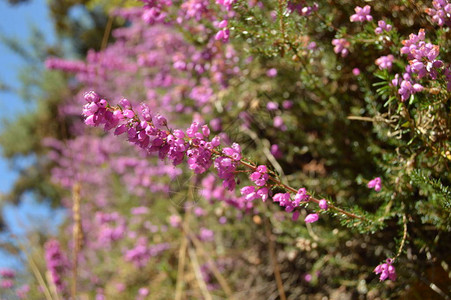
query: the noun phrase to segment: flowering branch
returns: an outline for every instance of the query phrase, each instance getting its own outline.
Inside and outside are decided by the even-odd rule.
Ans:
[[[258,166],[242,158],[240,145],[235,143],[230,147],[220,148],[221,139],[217,136],[209,140],[210,130],[207,125],[200,126],[197,122],[193,122],[186,131],[169,129],[166,118],[158,114],[153,115],[144,103],[141,107],[140,117],[134,112],[130,103],[127,99],[122,99],[117,107],[112,107],[105,99],[101,99],[95,92],[85,93],[85,99],[88,103],[84,107],[83,113],[86,125],[95,126],[103,125],[106,131],[113,129],[115,135],[127,133],[129,141],[144,149],[149,153],[157,152],[160,159],[168,158],[175,165],[181,164],[186,155],[189,168],[198,174],[206,172],[214,162],[214,166],[217,170],[219,178],[223,179],[223,186],[231,191],[235,190],[237,169],[239,165],[245,166],[253,171],[249,177],[256,186],[246,186],[241,189],[241,193],[248,202],[259,198],[265,202],[271,194],[270,189],[275,186],[283,187],[288,193],[279,193],[272,196],[274,202],[278,202],[288,212],[293,212],[293,221],[299,217],[299,211],[294,210],[303,202],[313,201],[318,204],[321,209],[325,210],[329,208],[337,211],[350,218],[370,222],[367,218],[339,208],[323,199],[320,200],[310,196],[304,188],[297,190],[283,183],[278,179],[276,174],[263,165]],[[306,217],[305,222],[314,222],[318,220],[318,214],[311,214]],[[294,200],[291,200],[290,192],[295,194]]]

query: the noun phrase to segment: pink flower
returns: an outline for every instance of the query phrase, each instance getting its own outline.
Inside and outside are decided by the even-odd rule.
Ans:
[[[375,62],[381,70],[386,69],[390,70],[392,66],[392,64],[394,60],[394,56],[390,54],[391,55],[383,56],[379,57]]]
[[[376,267],[373,272],[376,274],[381,274],[379,278],[380,278],[380,281],[386,280],[387,278],[393,281],[395,281],[397,276],[395,268],[392,265],[393,260],[389,258],[386,261],[386,263],[381,264]]]
[[[363,7],[364,8],[358,6],[354,9],[356,13],[350,17],[350,21],[353,22],[357,22],[372,21],[373,18],[372,17],[370,14],[371,8],[369,5],[367,5]]]
[[[176,228],[180,226],[181,225],[181,221],[182,221],[181,217],[177,215],[171,215],[169,219],[169,222],[171,226]]]
[[[324,199],[323,199],[319,201],[319,207],[324,210],[327,210],[328,209],[328,205],[326,200]]]
[[[279,159],[283,157],[283,154],[280,149],[278,145],[276,144],[272,144],[274,145],[271,145],[270,151],[273,156],[277,159]]]
[[[274,77],[278,74],[277,69],[273,68],[272,68],[268,70],[266,74],[267,74],[268,77]]]
[[[392,27],[392,25],[388,24],[384,21],[383,20],[379,20],[378,22],[378,26],[375,30],[375,33],[379,35],[383,33],[384,31],[387,32],[391,31]]]
[[[318,214],[310,214],[306,216],[305,221],[307,223],[311,223],[316,222],[319,218]]]
[[[371,189],[374,188],[374,190],[378,192],[379,191],[380,191],[382,186],[381,185],[381,178],[379,177],[377,177],[373,179],[368,183],[367,187]]]
[[[13,280],[9,279],[5,279],[0,282],[0,287],[3,289],[8,289],[13,287],[14,285],[14,284]]]
[[[334,45],[334,52],[337,54],[341,54],[342,58],[343,57],[347,56],[349,52],[348,48],[350,47],[350,44],[347,40],[343,38],[339,39],[333,39],[332,41],[332,45]]]

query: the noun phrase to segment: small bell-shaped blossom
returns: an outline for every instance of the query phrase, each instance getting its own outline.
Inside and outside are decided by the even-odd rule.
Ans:
[[[371,189],[374,188],[374,190],[378,192],[379,191],[380,191],[382,186],[381,183],[381,178],[379,177],[377,177],[373,179],[368,183],[367,187]]]
[[[373,272],[377,275],[378,274],[380,274],[380,278],[379,276],[380,281],[386,280],[387,278],[393,281],[395,281],[397,276],[396,271],[393,265],[392,264],[393,260],[389,258],[388,258],[385,263],[379,265],[375,268]]]

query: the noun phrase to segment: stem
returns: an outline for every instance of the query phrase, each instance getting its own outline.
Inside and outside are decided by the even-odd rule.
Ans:
[[[77,181],[73,186],[73,217],[74,221],[73,230],[73,238],[74,248],[73,261],[72,276],[71,295],[73,299],[76,299],[77,289],[77,284],[78,262],[78,254],[81,249],[82,245],[83,235],[81,223],[80,210],[80,194],[81,186]]]
[[[269,221],[266,217],[265,220],[265,229],[267,237],[269,244],[269,251],[273,267],[274,274],[276,281],[277,287],[279,294],[281,300],[286,300],[286,296],[284,291],[282,279],[281,278],[279,266],[277,262],[277,257],[275,252],[275,248],[274,244],[273,237],[270,230],[270,225]]]
[[[278,0],[278,7],[279,21],[279,25],[283,41],[285,41],[285,29],[284,18],[284,14],[283,10],[285,2],[284,0]]]
[[[195,276],[204,299],[208,300],[212,300],[212,296],[209,292],[205,282],[202,276],[200,268],[195,251],[191,248],[187,251],[189,252],[190,260],[191,261]]]
[[[230,287],[227,282],[218,269],[215,264],[211,257],[208,254],[202,245],[202,244],[196,236],[190,232],[189,227],[184,225],[182,229],[188,236],[191,240],[193,243],[196,249],[207,261],[207,263],[211,270],[213,274],[216,278],[221,286],[227,297],[227,299],[235,299],[233,295],[233,293]]]
[[[405,243],[407,235],[407,221],[406,216],[407,215],[403,214],[403,237],[400,246],[396,255],[393,259],[393,261],[399,257],[401,253]]]
[[[46,285],[44,280],[38,268],[34,262],[31,256],[30,257],[26,251],[24,251],[25,255],[27,256],[27,260],[29,263],[33,273],[37,280],[40,285],[41,286],[46,299],[48,300],[52,300],[53,298],[51,295],[47,285]]]
[[[178,262],[177,275],[176,290],[174,299],[177,300],[181,300],[182,298],[183,293],[184,271],[186,254],[187,244],[188,246],[188,241],[185,233],[183,232],[185,234],[183,234],[181,246],[179,252],[179,258]],[[186,219],[185,217],[185,223],[186,221],[187,217]]]

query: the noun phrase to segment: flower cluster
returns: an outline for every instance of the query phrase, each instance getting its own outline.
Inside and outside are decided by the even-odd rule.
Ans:
[[[379,20],[378,23],[378,27],[375,28],[375,34],[379,35],[383,33],[384,32],[390,32],[392,29],[392,25],[388,24],[383,20]]]
[[[392,264],[393,260],[389,258],[388,258],[385,263],[379,265],[375,268],[373,272],[377,275],[380,274],[380,281],[386,280],[387,278],[393,281],[395,281],[397,276],[396,275],[396,271],[393,265]]]
[[[298,219],[300,212],[294,208],[299,207],[299,205],[304,202],[308,202],[310,200],[310,196],[307,192],[305,188],[302,188],[297,191],[293,201],[291,198],[290,193],[278,193],[273,196],[273,201],[278,202],[280,206],[285,208],[285,211],[289,212],[293,212],[293,216],[292,218],[294,221]],[[318,220],[318,215],[312,214],[308,215],[305,221],[308,223],[314,222]],[[312,215],[317,215],[315,220],[312,219]]]
[[[418,35],[411,34],[409,37],[409,40],[402,41],[403,45],[400,51],[403,54],[407,55],[409,59],[410,69],[411,72],[417,74],[418,78],[420,79],[428,75],[433,79],[437,79],[438,72],[444,65],[442,61],[437,59],[439,52],[439,46],[424,42],[425,36],[424,29],[420,29]]]
[[[370,15],[371,9],[372,8],[368,5],[367,5],[363,7],[364,8],[358,6],[354,8],[355,12],[355,14],[351,15],[350,20],[352,22],[359,22],[372,21],[372,16]]]
[[[440,70],[442,70],[444,66],[444,62],[438,59],[439,51],[439,46],[425,42],[425,33],[424,29],[420,29],[418,35],[412,34],[410,35],[408,40],[402,40],[403,47],[400,50],[401,54],[407,55],[409,60],[409,64],[406,68],[402,76],[403,80],[400,82],[398,73],[395,75],[395,79],[391,82],[395,86],[401,85],[398,91],[402,101],[407,100],[412,95],[423,90],[425,88],[416,81],[428,76],[434,80],[438,77]]]
[[[68,260],[61,249],[59,242],[55,239],[51,239],[45,243],[45,256],[47,267],[50,273],[52,281],[58,291],[64,291],[66,288],[66,284],[64,280],[66,274],[69,268],[69,264]]]
[[[223,42],[227,42],[229,39],[230,32],[228,28],[227,29],[228,23],[228,21],[226,20],[221,20],[223,21],[219,22],[217,26],[220,30],[216,33],[215,38],[217,40],[222,40]]]
[[[350,47],[350,43],[346,39],[342,38],[338,39],[333,39],[332,41],[332,45],[334,45],[334,51],[336,54],[340,54],[343,57],[347,56],[349,53],[349,52],[348,48]]]
[[[126,229],[126,225],[125,218],[120,216],[118,212],[110,213],[96,212],[96,223],[98,230],[98,237],[99,245],[102,247],[108,246],[113,242],[119,240],[124,237]]]
[[[451,27],[451,3],[447,0],[433,0],[432,3],[434,8],[428,8],[425,10],[428,15],[432,17],[432,21],[441,27],[445,25],[449,27]]]
[[[367,184],[367,187],[371,189],[374,188],[375,191],[380,191],[382,187],[382,182],[380,177],[377,177],[373,179]]]
[[[167,13],[163,10],[168,6],[171,6],[173,1],[169,0],[158,1],[150,0],[145,0],[142,2],[145,2],[144,9],[142,13],[142,20],[147,23],[153,25],[151,24],[163,23],[166,17],[167,17]]]
[[[299,15],[304,16],[310,16],[313,12],[317,11],[319,7],[318,3],[314,2],[313,5],[309,6],[304,2],[294,1],[288,1],[287,6],[288,9],[292,12],[296,11]]]
[[[236,1],[237,0],[216,0],[216,3],[222,6],[227,10],[230,11],[233,5]]]
[[[390,54],[391,55],[383,56],[379,57],[375,62],[376,64],[381,70],[386,69],[390,70],[392,67],[393,62],[394,60],[394,56]]]
[[[9,290],[14,288],[15,283],[14,279],[16,278],[16,273],[14,270],[7,268],[3,268],[5,269],[0,269],[0,277],[1,279],[0,284],[0,288],[5,290]],[[15,293],[18,299],[27,299],[28,291],[29,293],[30,288],[28,284],[24,284],[16,288]]]
[[[147,264],[151,258],[156,256],[160,254],[170,248],[170,244],[166,243],[155,244],[150,246],[148,240],[144,237],[139,237],[135,246],[135,247],[126,251],[124,257],[125,261],[132,262],[136,268],[141,268],[147,265]]]
[[[253,211],[254,205],[253,201],[246,200],[246,194],[239,197],[235,195],[234,191],[231,191],[223,186],[223,184],[217,182],[217,178],[212,174],[208,174],[201,182],[201,188],[199,191],[199,195],[210,203],[214,203],[215,200],[223,204],[233,207],[237,209],[239,214],[242,211],[246,213],[252,213]]]
[[[13,281],[16,275],[15,271],[11,269],[1,269],[0,271],[0,275],[2,279],[0,283],[0,287],[4,289],[9,289],[13,287],[14,285],[14,281]]]
[[[46,59],[45,64],[46,68],[53,70],[60,70],[66,72],[84,72],[88,69],[85,63],[81,61],[74,61],[66,60],[54,57],[51,57]]]
[[[214,232],[212,230],[202,227],[199,232],[199,240],[200,240],[204,242],[209,242],[214,241]]]

